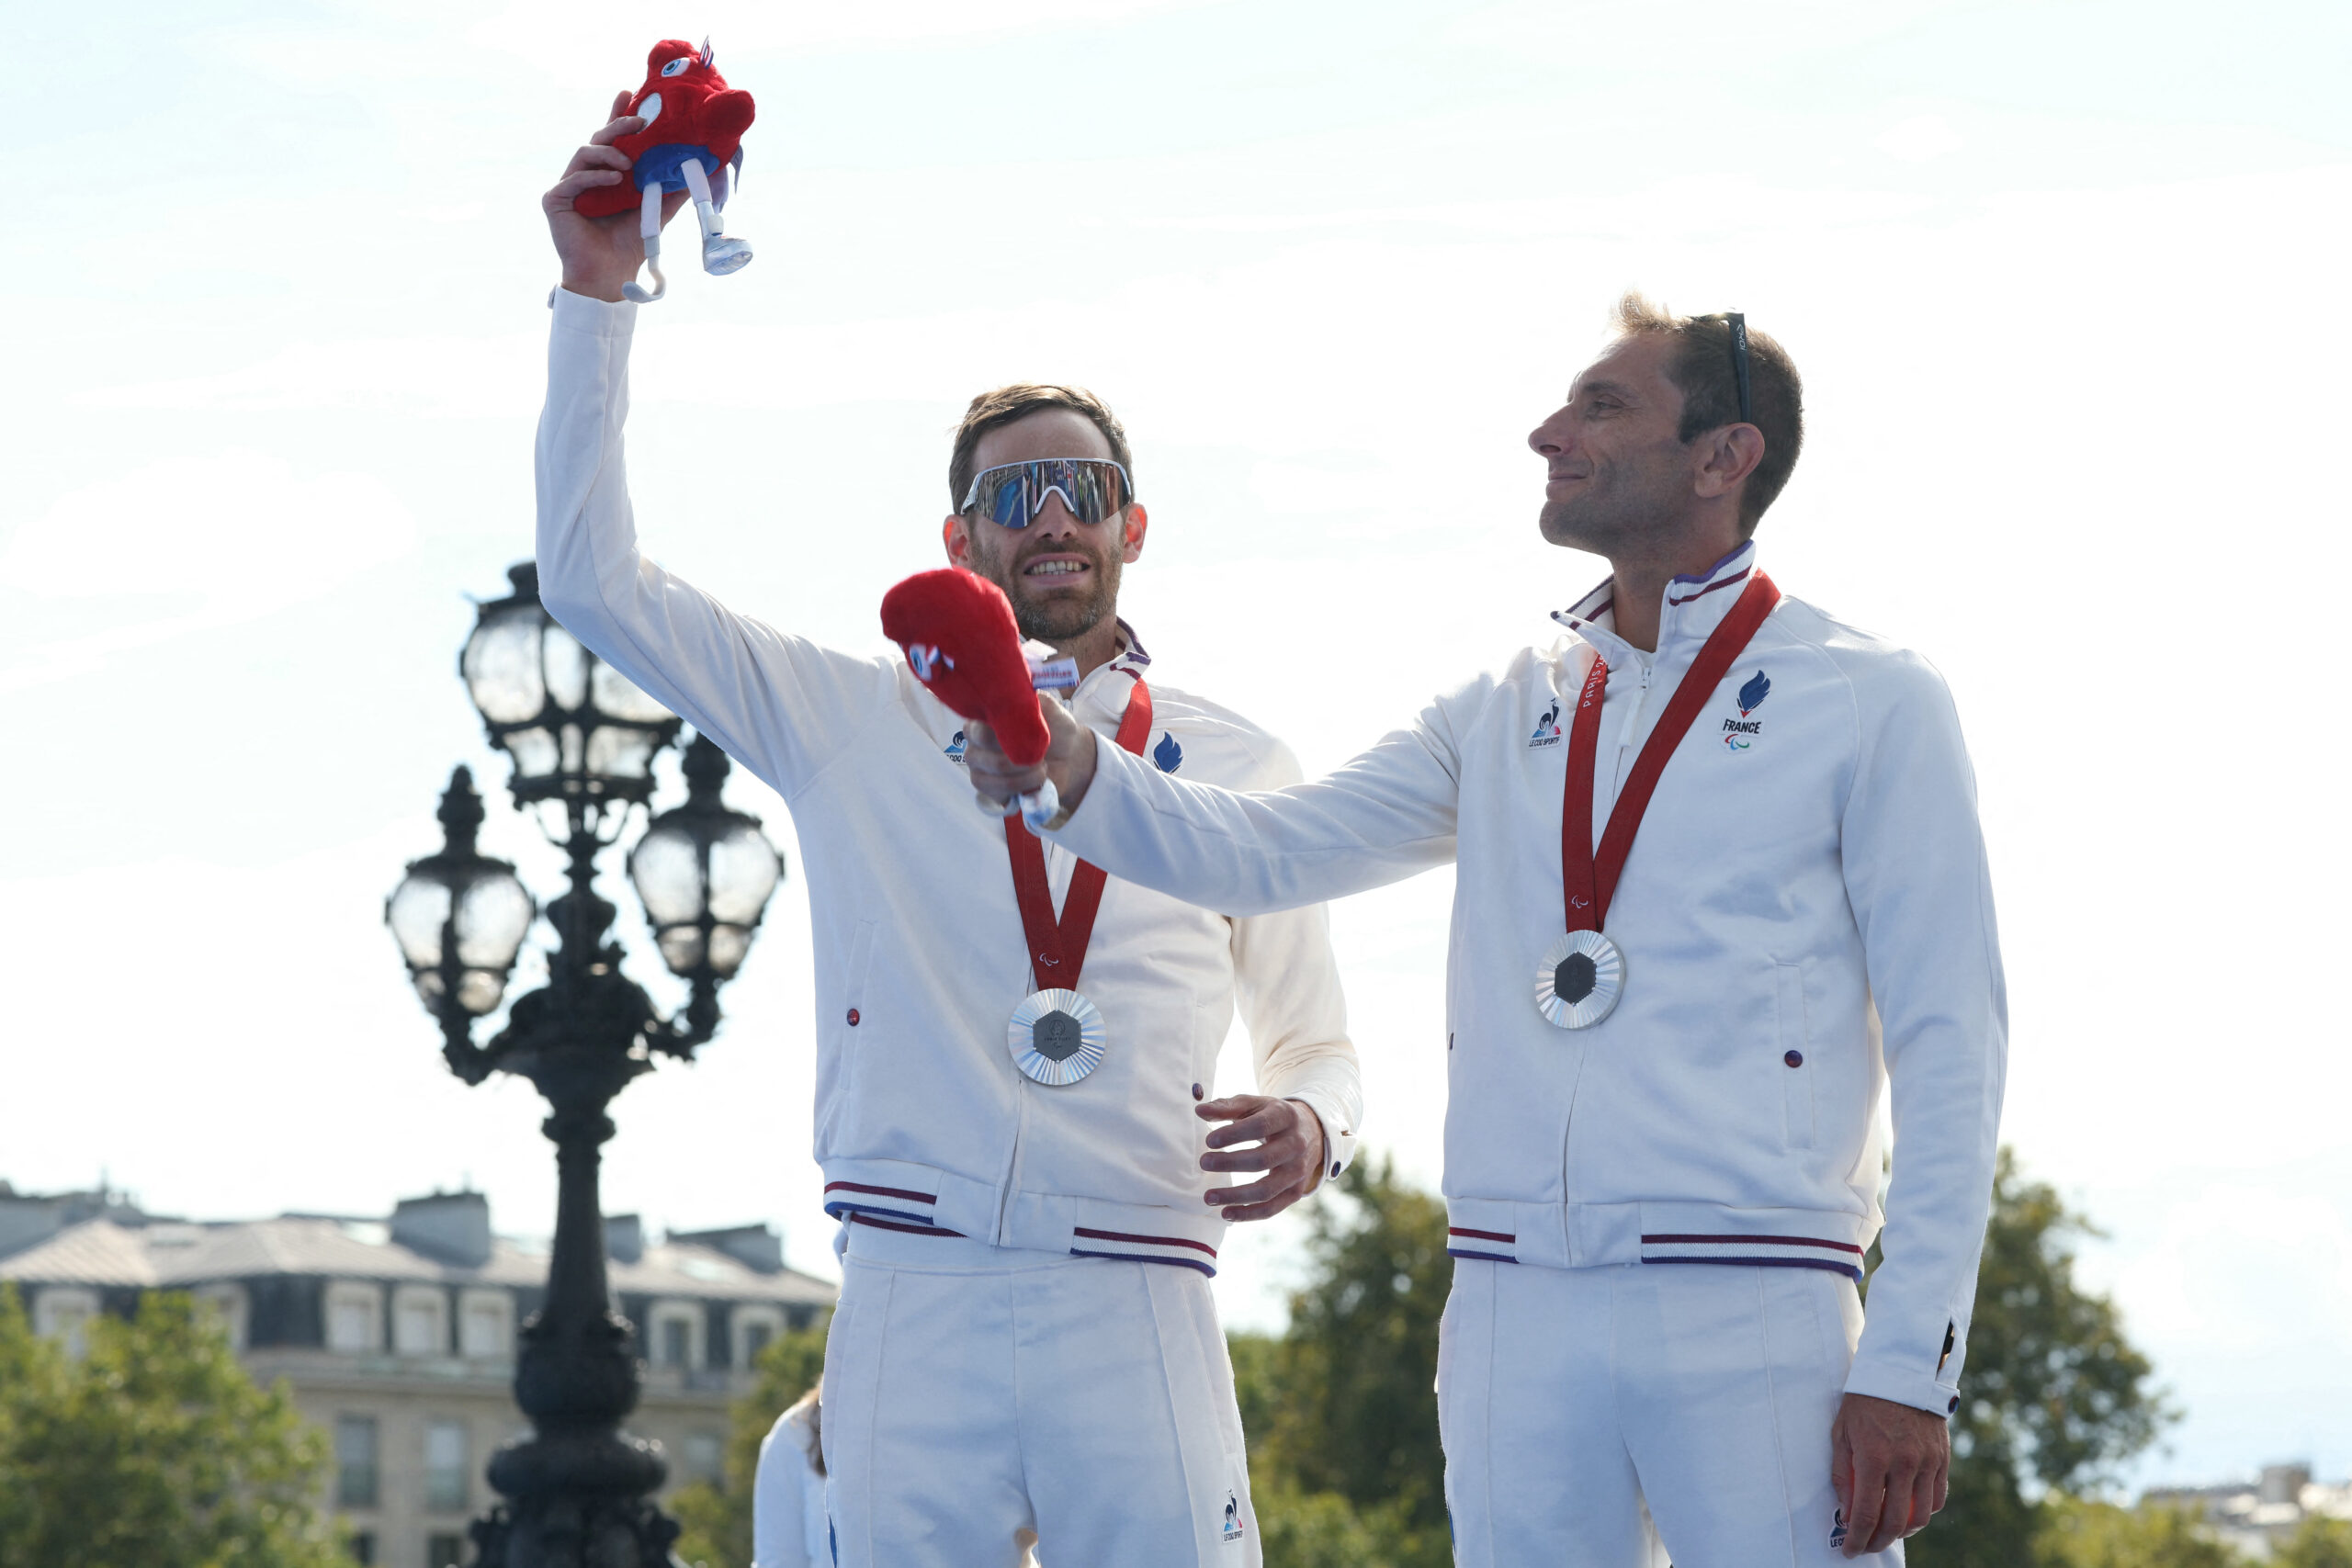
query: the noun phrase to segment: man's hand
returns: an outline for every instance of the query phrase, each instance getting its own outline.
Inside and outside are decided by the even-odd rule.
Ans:
[[[634,278],[644,259],[640,210],[636,207],[606,218],[583,218],[573,209],[573,199],[589,189],[625,182],[633,161],[610,144],[642,126],[641,118],[623,113],[633,94],[626,91],[617,96],[611,109],[614,118],[576,152],[559,182],[543,196],[542,204],[562,269],[561,285],[568,291],[612,302],[622,300],[621,286]],[[662,219],[665,225],[686,200],[685,191],[664,196]]]
[[[1951,1453],[1949,1427],[1943,1416],[1871,1396],[1848,1393],[1843,1398],[1831,1432],[1833,1484],[1849,1530],[1843,1551],[1848,1558],[1882,1551],[1897,1540],[1918,1532],[1946,1503]]]
[[[1320,1179],[1324,1159],[1324,1136],[1320,1120],[1304,1102],[1257,1096],[1234,1096],[1195,1105],[1196,1114],[1207,1121],[1230,1122],[1207,1135],[1211,1151],[1201,1156],[1201,1168],[1210,1171],[1265,1171],[1264,1177],[1245,1186],[1213,1190],[1204,1194],[1204,1202],[1223,1205],[1222,1217],[1231,1222],[1271,1218],[1313,1190]],[[1232,1145],[1258,1142],[1257,1148],[1236,1150]]]
[[[1041,766],[1019,768],[1007,758],[985,721],[967,721],[965,763],[973,787],[983,796],[1001,806],[1017,795],[1035,791],[1045,778],[1051,775],[1064,810],[1075,809],[1090,785],[1095,771],[1097,738],[1092,730],[1078,723],[1060,701],[1040,697],[1049,733],[1049,748]]]

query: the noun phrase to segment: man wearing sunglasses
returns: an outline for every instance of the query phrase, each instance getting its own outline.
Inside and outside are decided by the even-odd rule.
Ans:
[[[1059,842],[1113,873],[1226,910],[1267,910],[1360,891],[1453,859],[1458,865],[1449,982],[1446,1195],[1456,1273],[1442,1332],[1439,1391],[1449,1508],[1464,1568],[1637,1568],[1650,1554],[1643,1505],[1677,1568],[1891,1562],[1945,1500],[1950,1439],[1992,1185],[2006,1055],[2006,1004],[1973,778],[1949,693],[1925,660],[1781,594],[1758,568],[1752,532],[1792,469],[1802,436],[1801,384],[1786,355],[1736,317],[1675,318],[1630,295],[1619,307],[1620,335],[1528,439],[1549,470],[1540,527],[1549,542],[1608,557],[1612,576],[1555,618],[1566,634],[1467,682],[1326,780],[1249,795],[1154,775],[1057,718],[1046,768],[1061,793]],[[976,731],[973,782],[998,799],[1037,782]],[[1879,1106],[1890,1098],[1896,1150],[1882,1217]],[[1883,1252],[1864,1319],[1856,1287],[1883,1216]]]
[[[537,452],[539,581],[546,606],[571,632],[776,788],[791,807],[812,915],[818,1021],[815,1145],[845,1280],[828,1342],[822,1431],[829,1547],[843,1568],[953,1568],[1014,1562],[1029,1539],[1055,1563],[1183,1568],[1261,1562],[1231,1372],[1208,1285],[1227,1222],[1273,1216],[1351,1159],[1361,1095],[1323,913],[1316,908],[1234,920],[1104,876],[976,804],[963,770],[964,726],[899,660],[835,651],[731,612],[639,554],[622,466],[628,359],[637,307],[620,301],[642,255],[634,215],[592,221],[571,210],[573,195],[627,176],[612,141],[638,125],[624,116],[597,132],[543,202],[562,268]],[[1002,588],[1023,632],[1076,665],[1068,711],[1167,772],[1250,789],[1295,782],[1298,768],[1280,742],[1227,710],[1163,682],[1117,608],[1118,581],[1147,539],[1125,434],[1104,404],[1076,389],[1022,384],[975,398],[956,435],[942,539],[949,559]],[[1260,1094],[1205,1099],[1237,1003],[1250,1031]]]

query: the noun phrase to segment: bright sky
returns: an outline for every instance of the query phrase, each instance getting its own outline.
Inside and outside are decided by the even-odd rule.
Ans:
[[[472,609],[531,548],[530,452],[553,270],[537,198],[661,35],[713,36],[721,69],[761,104],[731,222],[760,259],[723,281],[683,265],[639,325],[631,468],[648,547],[743,610],[839,645],[876,649],[881,590],[935,559],[947,430],[973,390],[1027,376],[1092,385],[1127,421],[1156,529],[1125,601],[1168,679],[1241,707],[1330,767],[1458,679],[1531,640],[1601,571],[1536,539],[1541,469],[1521,444],[1600,339],[1610,300],[1630,284],[1691,311],[1738,308],[1792,350],[1810,391],[1809,449],[1760,539],[1784,588],[1928,653],[1954,686],[1977,764],[2003,923],[2015,1028],[2006,1137],[2111,1234],[2086,1256],[2188,1416],[2135,1480],[2217,1478],[2289,1457],[2352,1471],[2352,1055],[2326,976],[2346,936],[2335,626],[2348,366],[2342,255],[2352,238],[2352,11],[2334,5],[1838,0],[1398,4],[1391,0],[880,0],[862,6],[220,2],[8,11],[14,199],[0,213],[15,282],[0,396],[0,678],[16,741],[0,773],[0,945],[10,983],[0,1176],[38,1190],[113,1179],[171,1213],[384,1212],[395,1197],[472,1179],[510,1231],[552,1222],[552,1164],[526,1085],[466,1089],[445,1071],[379,916],[404,861],[436,847],[433,803],[454,761],[502,781],[452,670]],[[808,916],[796,879],[781,896],[706,1059],[633,1087],[605,1166],[607,1207],[680,1227],[774,1218],[801,1265],[831,1267],[811,1161]],[[1434,1186],[1442,1099],[1441,992],[1450,875],[1431,874],[1335,911],[1376,1145]],[[1243,1241],[1219,1288],[1231,1322],[1276,1325],[1294,1224]],[[487,841],[553,891],[555,861],[499,795]],[[739,776],[734,796],[792,841],[780,802]]]

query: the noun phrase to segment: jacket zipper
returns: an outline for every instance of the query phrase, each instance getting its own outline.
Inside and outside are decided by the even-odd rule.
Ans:
[[[1007,1161],[990,1241],[991,1245],[1003,1247],[1011,1245],[1007,1239],[1007,1222],[1011,1200],[1016,1189],[1024,1139],[1028,1096],[1025,1080],[1016,1087],[1016,1125],[1013,1144]]]

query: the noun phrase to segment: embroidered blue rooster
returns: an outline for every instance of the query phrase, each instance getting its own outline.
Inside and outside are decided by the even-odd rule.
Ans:
[[[1766,674],[1760,670],[1738,691],[1737,701],[1741,716],[1746,717],[1762,704],[1772,686]]]
[[[1162,739],[1155,748],[1152,755],[1155,762],[1163,773],[1174,773],[1182,761],[1182,750],[1170,732],[1163,731]]]
[[[1559,713],[1559,703],[1556,696],[1540,720],[1531,739],[1537,739],[1557,737],[1560,732],[1556,722]]]

